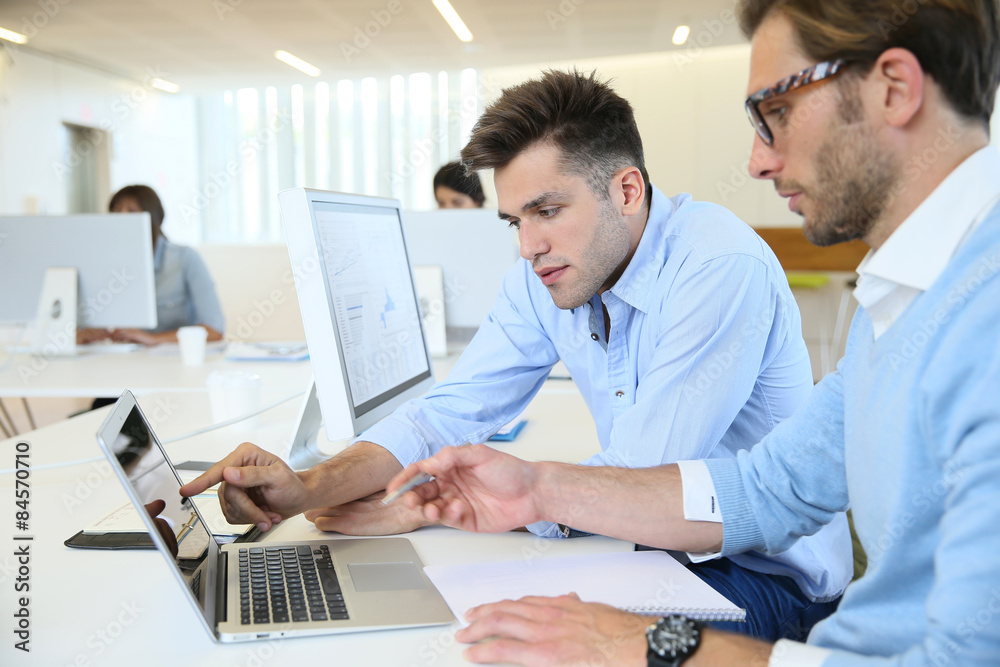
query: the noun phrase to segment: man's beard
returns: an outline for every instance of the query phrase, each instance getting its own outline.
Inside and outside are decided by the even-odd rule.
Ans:
[[[599,214],[600,218],[594,229],[593,234],[587,247],[583,252],[576,267],[578,273],[577,282],[548,289],[556,306],[565,310],[579,307],[588,302],[603,287],[612,285],[605,285],[620,268],[630,249],[630,238],[627,224],[620,212],[616,210],[609,197],[602,199]]]
[[[898,162],[890,152],[881,149],[876,133],[864,119],[860,100],[856,90],[842,89],[843,94],[838,106],[841,123],[831,129],[827,138],[819,148],[814,159],[816,179],[813,187],[803,193],[811,199],[814,209],[811,216],[804,221],[803,232],[809,241],[819,246],[826,246],[865,237],[879,220],[885,208],[890,204],[901,174]],[[780,189],[802,189],[785,182]]]

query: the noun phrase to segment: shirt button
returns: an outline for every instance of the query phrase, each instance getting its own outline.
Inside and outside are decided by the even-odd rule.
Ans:
[[[616,397],[621,398],[624,396],[624,392],[620,390],[615,393]]]
[[[599,340],[599,338],[598,334],[594,333],[593,332],[591,336],[592,340],[597,341]]]

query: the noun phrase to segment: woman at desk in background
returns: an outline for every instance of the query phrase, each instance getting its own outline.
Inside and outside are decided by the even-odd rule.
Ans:
[[[482,208],[485,200],[485,196],[479,176],[475,173],[467,174],[463,165],[456,161],[447,164],[440,168],[433,179],[434,195],[440,209],[463,208]]]
[[[82,329],[78,331],[78,343],[87,343],[108,339],[118,342],[132,342],[151,345],[167,342],[177,342],[176,331],[180,326],[201,325],[208,331],[207,341],[221,340],[224,329],[224,319],[213,281],[204,262],[194,249],[171,243],[161,231],[164,215],[162,203],[153,189],[144,185],[130,185],[119,190],[110,200],[109,211],[124,213],[147,212],[151,216],[157,313],[157,326],[154,330],[131,329]]]

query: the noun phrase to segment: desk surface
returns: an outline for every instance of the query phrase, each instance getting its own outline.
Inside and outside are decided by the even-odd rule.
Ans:
[[[0,397],[72,397],[119,396],[124,389],[130,389],[137,395],[168,392],[206,391],[205,379],[213,371],[245,370],[261,375],[263,387],[305,391],[311,372],[310,362],[244,362],[226,361],[221,351],[209,353],[203,366],[184,366],[178,354],[168,349],[151,348],[127,353],[93,353],[64,357],[50,357],[27,354],[12,354],[0,348]]]
[[[0,665],[200,665],[211,666],[312,665],[331,664],[400,667],[465,664],[451,626],[224,645],[213,643],[173,580],[161,555],[152,551],[115,552],[76,550],[63,547],[63,540],[128,500],[110,468],[101,461],[44,470],[46,464],[101,456],[94,435],[109,408],[104,408],[0,443],[0,468],[13,468],[16,443],[28,442],[32,467],[29,532],[14,530],[13,474],[0,474],[0,497],[7,498],[7,512],[0,519],[0,616],[9,620],[0,643]],[[630,550],[633,545],[604,537],[548,541],[523,532],[481,536],[435,526],[408,535],[425,564],[446,564]],[[525,458],[576,461],[598,451],[596,435],[582,398],[570,382],[549,381],[526,411],[528,423],[516,441],[497,446]],[[288,440],[294,401],[261,417],[260,427],[254,433],[231,427],[167,445],[173,460],[218,458],[244,438],[279,445]],[[208,423],[211,415],[202,394],[164,393],[138,397],[162,439],[169,440]],[[14,650],[11,628],[18,563],[14,557],[14,533],[32,536],[30,570],[31,654]],[[333,538],[299,517],[278,526],[267,539]]]

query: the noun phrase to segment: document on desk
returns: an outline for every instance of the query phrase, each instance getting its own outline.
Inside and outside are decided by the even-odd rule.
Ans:
[[[659,551],[643,551],[585,555],[445,566],[426,566],[424,570],[443,596],[456,617],[464,623],[465,611],[478,605],[527,596],[558,596],[575,592],[584,602],[599,602],[637,613],[659,616],[676,613],[703,620],[745,621],[745,610],[735,605],[666,553]]]
[[[309,358],[308,346],[303,342],[270,342],[248,343],[230,342],[226,349],[225,357],[227,361],[302,361]]]
[[[162,343],[157,345],[149,347],[147,354],[151,357],[180,357],[180,348],[178,343]],[[227,343],[224,341],[215,341],[206,343],[206,355],[212,355],[225,352]]]

